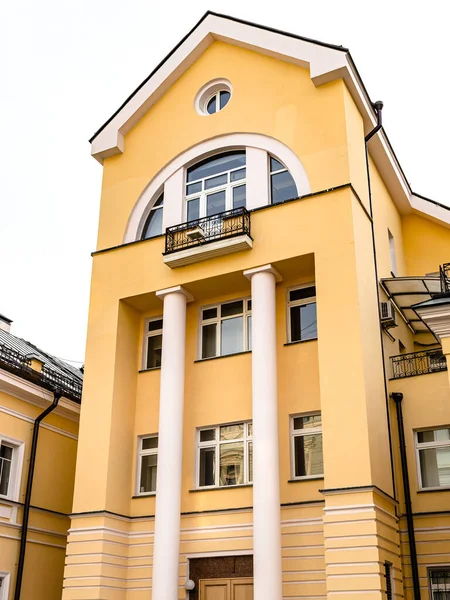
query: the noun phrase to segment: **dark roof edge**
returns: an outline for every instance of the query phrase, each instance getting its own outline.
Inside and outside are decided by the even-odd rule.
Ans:
[[[227,15],[211,11],[207,11],[196,24],[172,49],[155,68],[137,87],[126,99],[118,109],[113,114],[93,135],[89,140],[91,144],[94,140],[107,126],[128,103],[178,49],[186,40],[200,25],[206,18],[209,15],[220,17],[239,23],[259,28],[268,31],[315,44],[332,49],[348,53],[348,49],[342,46],[330,44],[273,28]]]
[[[10,324],[14,321],[10,319],[4,315],[0,313],[0,320],[1,320],[9,324]]]
[[[447,206],[441,203],[424,196],[418,193],[414,192],[412,192],[413,195],[418,197],[424,200],[442,208],[450,211],[450,206]]]

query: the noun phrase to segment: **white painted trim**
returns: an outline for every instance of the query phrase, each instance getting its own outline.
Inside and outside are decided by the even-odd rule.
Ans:
[[[271,273],[275,278],[275,282],[282,282],[282,277],[278,270],[270,264],[265,265],[246,270],[243,272],[244,276],[250,280],[255,274],[264,273]]]
[[[235,237],[222,239],[203,245],[195,246],[169,254],[164,256],[163,263],[172,268],[181,267],[190,264],[240,251],[249,250],[254,246],[252,240],[247,234]]]
[[[201,116],[212,116],[207,111],[207,106],[210,99],[220,91],[228,91],[232,97],[232,86],[230,81],[225,78],[216,78],[203,85],[197,93],[194,102],[194,107],[197,113]],[[220,112],[220,108],[215,112]],[[229,101],[231,100],[231,96]]]
[[[25,446],[25,442],[5,435],[0,432],[0,445],[4,442],[12,448],[12,453],[8,491],[7,495],[0,495],[0,501],[7,500],[17,501],[19,498],[23,467]]]
[[[45,529],[32,526],[28,526],[28,530],[36,533],[58,537],[62,538],[67,539],[67,533],[57,532],[59,531]],[[0,522],[0,527],[5,526],[3,527],[8,527],[16,529],[21,530],[23,524],[16,523],[4,522]]]
[[[10,572],[0,571],[0,580],[2,580],[2,584],[0,590],[0,600],[8,600],[9,596],[10,580]]]
[[[179,294],[185,296],[188,303],[194,300],[193,296],[182,286],[178,285],[170,288],[166,288],[161,290],[156,291],[155,294],[159,299],[163,300],[167,296],[171,294]],[[164,313],[163,315],[163,331],[164,329]]]
[[[281,161],[288,169],[297,187],[298,196],[302,196],[311,193],[311,189],[306,171],[296,154],[287,146],[274,138],[260,134],[240,132],[218,136],[204,141],[188,149],[181,153],[159,171],[143,191],[132,209],[122,243],[128,243],[139,239],[152,204],[165,183],[169,184],[169,179],[174,177],[174,181],[170,185],[170,190],[165,188],[163,224],[165,228],[184,222],[180,216],[184,215],[183,205],[184,201],[184,171],[192,164],[224,150],[251,148],[263,150]],[[267,198],[261,198],[258,206],[266,205],[270,201],[267,193]],[[249,193],[249,175],[247,171],[247,193]]]
[[[45,546],[54,547],[60,549],[66,550],[66,545],[60,545],[27,538],[27,543],[32,543]],[[20,537],[9,536],[9,535],[4,534],[0,534],[0,538],[6,539],[10,539],[16,541],[20,541]]]
[[[41,423],[40,428],[46,429],[58,434],[69,438],[74,440],[78,440],[78,435],[69,432],[57,427],[45,423]],[[8,408],[0,405],[0,412],[30,423],[34,423],[35,420],[27,415],[18,412]]]

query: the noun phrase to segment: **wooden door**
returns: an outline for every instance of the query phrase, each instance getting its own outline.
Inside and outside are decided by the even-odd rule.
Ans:
[[[253,580],[250,578],[240,578],[231,580],[231,600],[253,600]]]
[[[199,580],[199,600],[253,600],[253,582],[252,578],[238,578],[234,579],[219,579]]]

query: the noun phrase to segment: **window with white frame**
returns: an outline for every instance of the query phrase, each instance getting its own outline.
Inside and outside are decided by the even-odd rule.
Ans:
[[[200,355],[202,359],[228,355],[251,350],[251,299],[243,299],[201,308]]]
[[[6,572],[0,572],[0,600],[8,600],[9,590],[10,578],[10,574]]]
[[[308,284],[288,290],[288,341],[292,342],[308,340],[317,338],[317,323],[316,300],[316,290],[315,285]]]
[[[191,221],[208,216],[213,216],[226,211],[246,206],[246,151],[233,151],[214,156],[194,165],[187,170],[186,191],[186,221]]]
[[[397,263],[396,258],[395,241],[394,237],[389,229],[388,230],[388,235],[389,245],[390,255],[391,271],[392,275],[396,276],[397,274]]]
[[[291,417],[291,449],[292,479],[301,479],[319,477],[323,476],[324,471],[323,464],[322,437],[322,422],[320,413],[312,413],[314,414],[296,415]]]
[[[298,193],[296,185],[288,169],[279,161],[273,157],[269,157],[271,200],[272,205],[288,200],[298,198]]]
[[[142,239],[146,239],[160,235],[163,233],[163,212],[164,194],[161,194],[156,201],[152,207],[143,229]]]
[[[138,494],[147,494],[156,492],[157,466],[158,440],[158,435],[151,435],[138,438]]]
[[[163,321],[162,317],[161,317],[147,319],[145,322],[144,339],[144,354],[143,369],[149,369],[161,367],[162,351]]]
[[[214,427],[197,429],[197,488],[212,487],[224,487],[248,484],[252,482],[253,468],[252,423],[248,422],[234,424],[222,425]]]
[[[419,469],[419,486],[423,489],[434,489],[446,487],[450,487],[450,428],[440,428],[438,429],[432,429],[416,432],[416,447]]]
[[[443,565],[437,568],[430,568],[428,572],[430,589],[430,600],[450,600],[450,566]]]
[[[18,495],[20,480],[20,472],[23,455],[24,443],[16,440],[0,435],[0,497],[12,499],[16,499]]]

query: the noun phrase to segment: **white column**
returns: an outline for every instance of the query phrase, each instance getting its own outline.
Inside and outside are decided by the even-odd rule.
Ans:
[[[153,600],[178,600],[179,571],[180,509],[181,497],[183,419],[184,397],[186,319],[186,303],[193,298],[180,286],[155,292],[164,301],[163,318],[163,330],[158,443],[158,458],[153,566],[152,595]]]
[[[277,376],[276,330],[276,300],[275,296],[276,282],[282,279],[277,271],[270,265],[246,271],[243,274],[251,280],[252,314],[252,388],[253,422],[253,543],[254,565],[254,599],[282,600],[281,528],[280,519],[279,458],[278,433]]]

